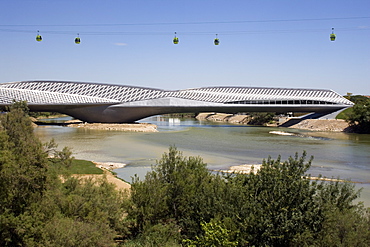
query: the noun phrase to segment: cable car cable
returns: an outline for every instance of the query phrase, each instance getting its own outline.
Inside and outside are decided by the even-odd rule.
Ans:
[[[142,26],[165,25],[192,25],[215,24],[221,24],[254,23],[263,23],[286,22],[301,22],[320,21],[343,20],[351,20],[366,19],[370,19],[370,16],[364,16],[362,17],[341,17],[319,18],[313,18],[291,19],[281,19],[259,20],[247,20],[225,21],[214,21],[192,22],[174,22],[142,23],[110,23],[112,24],[107,23],[87,24],[28,24],[0,24],[0,26],[17,27],[28,27],[37,26],[41,27],[41,26],[45,27],[49,26],[50,27],[84,27],[82,26],[90,27],[97,26],[95,27],[102,26]]]

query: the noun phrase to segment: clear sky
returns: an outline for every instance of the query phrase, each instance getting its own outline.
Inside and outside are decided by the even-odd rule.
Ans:
[[[106,83],[168,89],[181,89],[208,86],[251,86],[331,89],[341,94],[351,93],[370,95],[370,0],[285,0],[190,0],[184,1],[170,0],[0,0],[0,83],[29,80],[61,80]],[[329,37],[332,27],[338,38],[332,43]],[[175,31],[180,41],[176,46],[172,42]],[[43,38],[42,42],[35,41],[38,29]],[[81,45],[73,43],[78,32],[81,39]],[[220,41],[218,47],[212,43],[217,34]]]

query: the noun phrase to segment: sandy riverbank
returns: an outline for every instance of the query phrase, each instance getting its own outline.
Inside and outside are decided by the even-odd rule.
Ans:
[[[75,177],[81,179],[91,179],[94,181],[101,179],[105,176],[106,177],[108,182],[113,184],[115,185],[117,190],[127,190],[131,189],[131,185],[130,184],[123,181],[118,178],[110,172],[106,170],[104,170],[104,174],[78,174],[72,175]]]
[[[122,190],[131,189],[131,185],[128,183],[118,178],[117,177],[117,176],[112,174],[111,171],[115,169],[122,168],[126,166],[127,165],[123,163],[103,162],[94,162],[93,160],[93,162],[96,166],[104,171],[107,177],[108,181],[108,182],[113,183],[116,187],[118,189]]]
[[[60,123],[59,126],[60,125],[68,127],[79,128],[97,130],[121,131],[134,132],[158,132],[157,127],[155,124],[147,123],[89,123],[83,122],[80,120],[77,119],[73,120],[69,120],[64,123]],[[30,117],[32,118],[30,118],[33,123],[33,127],[38,127],[40,124],[37,119]],[[41,124],[42,125],[48,125],[46,124]],[[59,124],[55,124],[53,125],[57,125]]]
[[[72,123],[67,125],[67,127],[82,128],[86,129],[99,130],[123,131],[134,132],[158,132],[157,127],[156,125],[148,123],[143,123],[123,124],[119,124],[99,123]]]
[[[94,181],[101,179],[105,176],[106,177],[108,182],[113,184],[115,185],[117,190],[130,190],[132,186],[128,183],[118,178],[111,172],[112,170],[120,168],[122,168],[127,165],[122,163],[104,162],[96,162],[92,161],[96,166],[97,167],[103,170],[104,174],[78,174],[72,175],[75,177],[81,179],[91,179]]]

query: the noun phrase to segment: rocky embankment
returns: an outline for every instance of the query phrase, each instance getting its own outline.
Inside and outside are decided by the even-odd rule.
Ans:
[[[308,119],[300,121],[296,124],[289,126],[289,128],[302,129],[316,131],[321,131],[340,132],[351,132],[351,129],[349,125],[345,120],[335,119],[330,119],[326,120],[320,119]]]
[[[308,119],[304,120],[294,119],[285,119],[288,121],[283,121],[276,125],[271,125],[273,126],[284,127],[317,131],[345,132],[352,132],[350,127],[348,123],[344,120],[328,119],[329,120],[319,119]],[[236,124],[247,124],[252,118],[248,115],[239,115],[219,113],[200,113],[196,118],[201,121],[208,120],[206,121],[222,122],[226,122]],[[290,124],[286,124],[290,122]]]
[[[248,115],[237,115],[233,114],[217,113],[199,113],[196,117],[197,120],[203,121],[205,120],[217,122],[227,122],[235,124],[248,124],[248,123],[251,119],[252,118]]]

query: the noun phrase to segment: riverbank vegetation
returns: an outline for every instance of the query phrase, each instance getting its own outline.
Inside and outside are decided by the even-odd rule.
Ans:
[[[26,104],[17,103],[10,108],[8,113],[0,115],[0,182],[1,186],[0,197],[0,246],[112,246],[118,233],[126,233],[126,228],[122,220],[125,210],[123,205],[127,200],[124,194],[116,189],[104,179],[93,181],[89,179],[81,181],[71,176],[67,168],[74,165],[68,147],[58,152],[54,141],[43,145],[34,135],[31,121],[25,113]],[[51,154],[55,158],[48,158]]]
[[[34,118],[37,119],[52,118],[56,118],[68,116],[66,115],[61,113],[55,112],[34,112],[30,111],[29,114],[29,116]]]
[[[313,160],[304,153],[285,160],[269,158],[263,161],[261,169],[255,174],[218,174],[209,172],[201,157],[185,157],[175,147],[171,147],[162,157],[144,179],[134,178],[130,193],[118,190],[104,178],[98,180],[74,178],[69,170],[74,164],[71,151],[67,148],[58,151],[54,142],[43,144],[33,135],[31,122],[24,112],[25,105],[18,104],[12,106],[9,112],[0,116],[0,241],[0,246],[368,246],[370,239],[370,221],[369,212],[359,203],[353,202],[359,195],[352,184],[335,181],[327,182],[311,182],[307,173]]]
[[[356,133],[370,133],[370,98],[363,96],[358,95],[354,96],[348,96],[348,99],[355,103],[355,104],[351,109],[350,111],[346,112],[344,117],[354,129]]]

